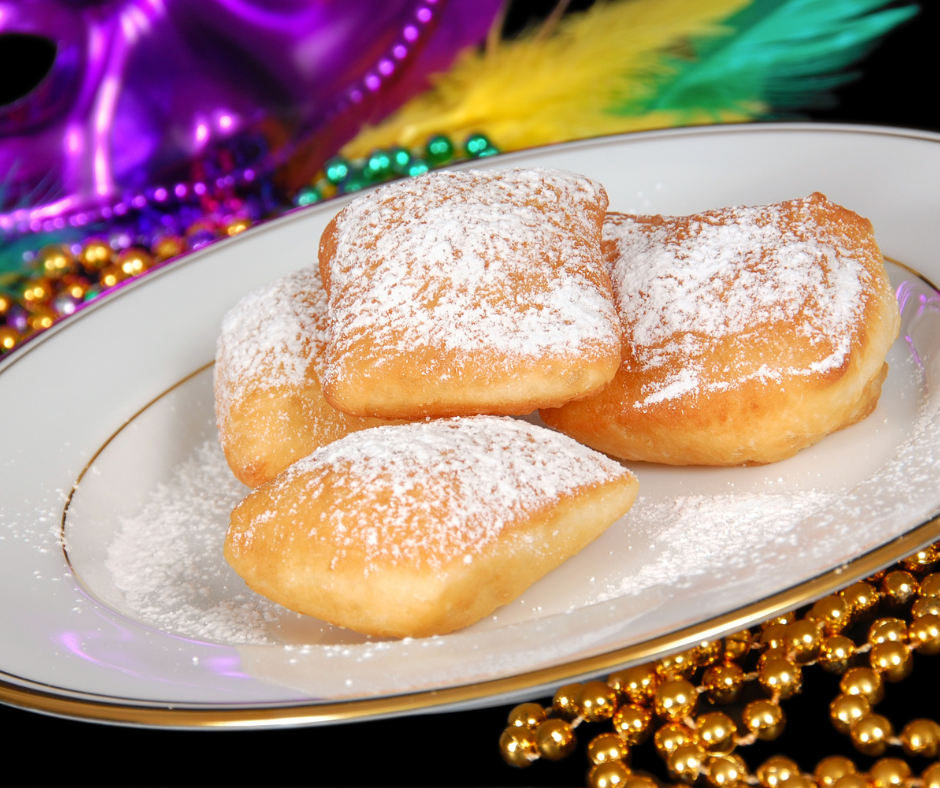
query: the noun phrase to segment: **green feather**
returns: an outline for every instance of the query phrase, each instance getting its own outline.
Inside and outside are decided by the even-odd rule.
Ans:
[[[613,110],[630,114],[654,111],[690,112],[734,110],[754,112],[755,104],[767,108],[788,109],[813,106],[827,101],[826,92],[852,78],[844,69],[863,56],[878,38],[917,13],[917,6],[880,10],[889,0],[757,0],[724,22],[724,31],[709,38],[691,42],[692,58],[670,57],[667,75],[660,78],[643,100]]]

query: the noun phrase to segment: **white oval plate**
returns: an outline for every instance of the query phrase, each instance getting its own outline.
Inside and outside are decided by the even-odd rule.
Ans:
[[[314,260],[320,232],[345,200],[305,209],[183,258],[107,296],[0,362],[0,638],[0,700],[63,715],[147,725],[282,725],[500,703],[730,631],[826,593],[938,537],[940,504],[940,298],[928,281],[940,281],[940,136],[899,130],[796,124],[701,128],[624,136],[551,147],[478,162],[476,167],[549,166],[585,173],[606,185],[613,210],[679,214],[734,204],[769,203],[818,191],[872,219],[884,254],[909,266],[888,265],[904,309],[902,335],[888,357],[892,372],[873,416],[780,464],[746,469],[666,468],[635,464],[642,495],[634,510],[585,550],[493,616],[457,634],[430,639],[379,642],[284,611],[254,596],[226,566],[219,550],[229,508],[245,490],[227,476],[215,445],[209,364],[223,313],[250,290]],[[203,511],[175,514],[172,506],[193,483],[205,491]]]

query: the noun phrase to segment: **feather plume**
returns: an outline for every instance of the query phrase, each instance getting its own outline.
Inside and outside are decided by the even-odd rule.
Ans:
[[[444,133],[459,138],[478,131],[486,134],[503,149],[513,149],[630,129],[668,125],[667,119],[654,117],[624,119],[609,112],[611,104],[624,105],[634,97],[635,88],[667,67],[662,53],[679,41],[718,35],[718,23],[747,5],[748,0],[630,0],[626,2],[597,3],[587,11],[565,17],[550,36],[541,36],[537,29],[486,51],[465,51],[451,70],[435,78],[433,88],[412,100],[381,124],[363,129],[341,152],[350,157],[364,156],[372,149],[396,144],[415,148],[433,134]]]
[[[685,62],[673,60],[674,75],[651,87],[649,102],[621,105],[620,111],[631,114],[653,111],[677,112],[680,123],[684,113],[721,112],[733,108],[763,107],[762,114],[772,110],[817,105],[826,101],[826,92],[852,78],[841,70],[863,55],[875,40],[916,13],[915,6],[872,12],[886,4],[885,0],[756,0],[726,22],[733,32],[726,37],[693,42],[694,57]]]
[[[450,71],[435,78],[433,88],[407,103],[379,125],[365,128],[340,152],[350,158],[366,156],[372,149],[400,145],[414,149],[439,132],[458,139],[473,133],[485,133],[502,151],[613,133],[683,125],[752,120],[770,115],[776,109],[809,106],[828,90],[851,77],[839,71],[854,62],[879,37],[917,12],[915,6],[877,11],[889,0],[610,0],[564,18],[550,36],[535,30],[484,51],[466,51]]]

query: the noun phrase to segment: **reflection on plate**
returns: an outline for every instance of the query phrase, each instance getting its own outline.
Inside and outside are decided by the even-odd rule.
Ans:
[[[902,335],[887,357],[892,370],[874,415],[779,464],[754,468],[669,468],[631,463],[641,482],[641,497],[632,511],[601,538],[491,617],[455,634],[423,640],[380,641],[298,616],[252,594],[222,561],[220,547],[230,508],[246,491],[228,473],[218,448],[212,413],[210,361],[222,313],[247,291],[313,259],[319,234],[341,201],[303,211],[186,258],[85,311],[0,365],[6,455],[0,503],[0,632],[13,647],[0,657],[0,699],[75,716],[168,725],[305,723],[426,708],[501,702],[742,626],[816,597],[937,537],[940,524],[926,525],[940,510],[940,296],[910,268],[888,265],[902,305]],[[638,135],[549,148],[488,161],[487,166],[554,166],[582,172],[605,183],[614,209],[679,214],[730,204],[771,202],[819,191],[873,219],[882,250],[934,281],[940,280],[934,217],[940,204],[940,187],[927,176],[940,161],[940,138],[924,134],[792,125],[704,129]],[[73,482],[82,477],[68,501],[64,525],[68,559],[57,546],[58,528]]]

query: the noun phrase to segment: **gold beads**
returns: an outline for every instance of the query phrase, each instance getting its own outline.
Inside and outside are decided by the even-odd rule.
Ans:
[[[577,704],[577,696],[581,689],[581,684],[568,684],[559,688],[555,693],[553,697],[553,709],[560,718],[567,720],[573,720],[580,716],[580,711]]]
[[[106,241],[99,239],[93,239],[86,242],[79,253],[79,261],[84,269],[91,274],[96,273],[111,264],[113,255],[112,249]]]
[[[843,635],[836,634],[824,639],[821,645],[817,659],[822,668],[828,672],[835,673],[843,673],[848,669],[850,661],[857,651],[854,641]]]
[[[898,606],[906,604],[918,591],[918,583],[911,573],[903,570],[896,570],[886,574],[881,583],[881,591],[887,601],[891,604]]]
[[[901,563],[902,568],[910,572],[920,572],[929,570],[932,567],[940,560],[940,549],[935,545],[929,545],[916,553],[902,560]]]
[[[940,652],[940,616],[933,614],[928,614],[916,619],[908,628],[908,638],[911,645],[918,653],[933,655]]]
[[[714,703],[722,705],[736,702],[740,696],[745,684],[745,673],[738,665],[732,662],[728,662],[710,666],[703,675],[702,684],[706,691],[708,699]]]
[[[849,608],[852,618],[863,618],[877,607],[880,600],[880,595],[874,587],[865,582],[859,581],[840,592],[839,596],[845,601]]]
[[[614,730],[630,745],[642,744],[649,736],[652,729],[653,716],[651,711],[643,707],[631,704],[624,704],[617,710],[612,719]]]
[[[837,781],[848,775],[854,775],[858,773],[855,764],[849,759],[843,756],[831,756],[819,762],[814,772],[814,777],[820,788],[832,788]]]
[[[575,735],[570,723],[563,719],[553,718],[545,721],[535,729],[535,736],[538,752],[541,756],[549,760],[559,760],[570,754],[575,748],[577,743]]]
[[[110,265],[102,269],[99,276],[99,281],[102,287],[106,289],[113,287],[126,279],[127,277],[122,268],[116,265]]]
[[[880,674],[886,681],[893,682],[901,681],[909,675],[913,666],[913,662],[910,651],[905,643],[896,641],[886,641],[873,646],[869,654],[871,667]]]
[[[38,305],[32,309],[27,318],[27,323],[30,329],[34,331],[40,331],[50,327],[56,321],[56,314],[52,309],[44,305]]]
[[[589,760],[596,765],[613,761],[623,761],[629,756],[629,748],[627,744],[621,737],[614,733],[604,733],[596,737],[588,744],[587,753]]]
[[[643,704],[651,700],[656,689],[662,680],[653,665],[644,665],[618,671],[609,677],[608,682],[611,686],[623,695],[629,703],[638,704]]]
[[[686,743],[677,747],[667,758],[667,768],[671,777],[681,782],[688,784],[694,783],[705,766],[707,756],[703,748],[694,743]]]
[[[756,775],[760,785],[764,788],[777,788],[800,774],[798,765],[792,759],[782,756],[774,756],[763,763],[758,769]]]
[[[508,717],[508,723],[510,727],[535,728],[547,719],[547,715],[542,705],[535,703],[523,703],[512,710]]]
[[[729,662],[742,659],[748,654],[752,646],[753,640],[752,636],[749,630],[744,630],[725,637],[722,642],[722,651],[721,658]]]
[[[31,279],[26,282],[21,293],[22,302],[28,310],[33,310],[39,306],[46,303],[51,300],[54,294],[54,289],[51,280],[47,277],[40,277],[35,279]]]
[[[936,597],[921,597],[914,601],[911,607],[911,617],[915,619],[928,615],[936,615],[940,616],[940,598]]]
[[[667,679],[683,678],[688,679],[693,675],[698,666],[693,651],[687,651],[671,655],[661,659],[657,662],[656,667],[657,672],[663,677]]]
[[[711,754],[727,754],[734,750],[737,727],[732,719],[727,715],[721,712],[712,712],[701,715],[698,719],[695,734],[697,743],[707,752]]]
[[[528,766],[539,757],[538,749],[535,732],[531,729],[515,727],[509,727],[503,731],[499,741],[499,747],[501,755],[508,764],[522,768]]]
[[[721,659],[723,648],[721,641],[704,641],[691,650],[692,656],[695,662],[698,667],[706,667],[713,664]]]
[[[856,667],[848,670],[840,682],[840,688],[843,693],[849,695],[862,695],[872,706],[876,705],[883,699],[884,691],[883,681],[878,673],[870,668]]]
[[[220,227],[222,234],[230,237],[242,233],[250,227],[251,223],[249,219],[242,217],[235,217],[223,223]]]
[[[785,724],[785,716],[780,706],[768,700],[757,700],[746,705],[742,713],[742,721],[748,731],[761,740],[774,740],[783,732]]]
[[[611,719],[617,709],[617,693],[615,689],[603,681],[589,681],[583,685],[576,698],[577,706],[584,718],[590,722],[596,722]]]
[[[180,255],[186,251],[186,242],[182,237],[174,235],[167,235],[157,239],[152,248],[156,262],[162,262]]]
[[[766,649],[766,652],[774,652],[785,653],[787,649],[788,643],[787,635],[788,631],[788,625],[784,623],[775,623],[765,628],[761,635],[759,643]]]
[[[709,784],[717,788],[742,788],[747,785],[748,771],[746,764],[739,755],[730,754],[714,757],[709,760],[706,775]]]
[[[18,344],[22,337],[18,331],[10,326],[4,325],[0,325],[0,351],[7,351],[11,350]]]
[[[903,760],[896,758],[882,758],[874,763],[868,772],[868,778],[873,788],[903,788],[911,774],[911,769]]]
[[[56,244],[43,247],[37,254],[34,263],[39,269],[43,275],[52,279],[58,279],[68,274],[73,273],[78,270],[78,263],[68,246]]]
[[[788,626],[785,635],[785,640],[788,656],[800,664],[805,664],[815,659],[822,642],[822,635],[815,621],[809,620],[802,620]]]
[[[940,573],[932,573],[921,578],[919,585],[919,592],[922,598],[936,598],[940,597]]]
[[[940,763],[934,763],[929,766],[922,772],[921,776],[922,788],[940,788]]]
[[[868,638],[869,644],[874,645],[890,641],[904,641],[907,630],[907,625],[902,619],[890,617],[880,618],[873,622],[869,629]]]
[[[893,737],[893,728],[891,724],[884,716],[876,714],[869,714],[856,722],[851,728],[850,737],[855,748],[864,754],[874,756],[881,756],[887,748],[889,739]]]
[[[655,747],[661,757],[665,758],[679,747],[686,744],[694,743],[695,739],[694,732],[684,724],[676,722],[663,724],[655,733],[654,740]]]
[[[632,775],[628,767],[620,761],[611,761],[598,764],[594,764],[588,772],[587,781],[589,788],[622,788],[631,779]]]
[[[802,687],[802,672],[798,665],[783,657],[769,656],[769,658],[762,659],[758,669],[758,680],[765,690],[774,697],[785,699],[799,693]]]
[[[849,734],[853,725],[871,713],[871,705],[866,696],[859,694],[839,694],[830,704],[830,718],[835,728],[841,733]]]
[[[855,773],[846,775],[837,780],[833,785],[833,788],[871,788],[870,784],[866,778],[859,774]]]
[[[126,279],[137,276],[148,270],[153,265],[154,261],[151,255],[146,250],[136,247],[131,247],[121,252],[118,256],[115,264],[122,272]]]
[[[818,600],[807,614],[806,618],[820,626],[827,635],[837,635],[848,625],[851,615],[851,608],[847,601],[838,595],[832,595]]]
[[[653,701],[654,713],[667,720],[674,721],[693,715],[698,705],[698,694],[695,686],[685,679],[672,679],[664,682],[655,690]]]
[[[940,754],[940,726],[937,722],[927,719],[920,719],[909,722],[903,729],[899,738],[905,754],[934,758]]]

